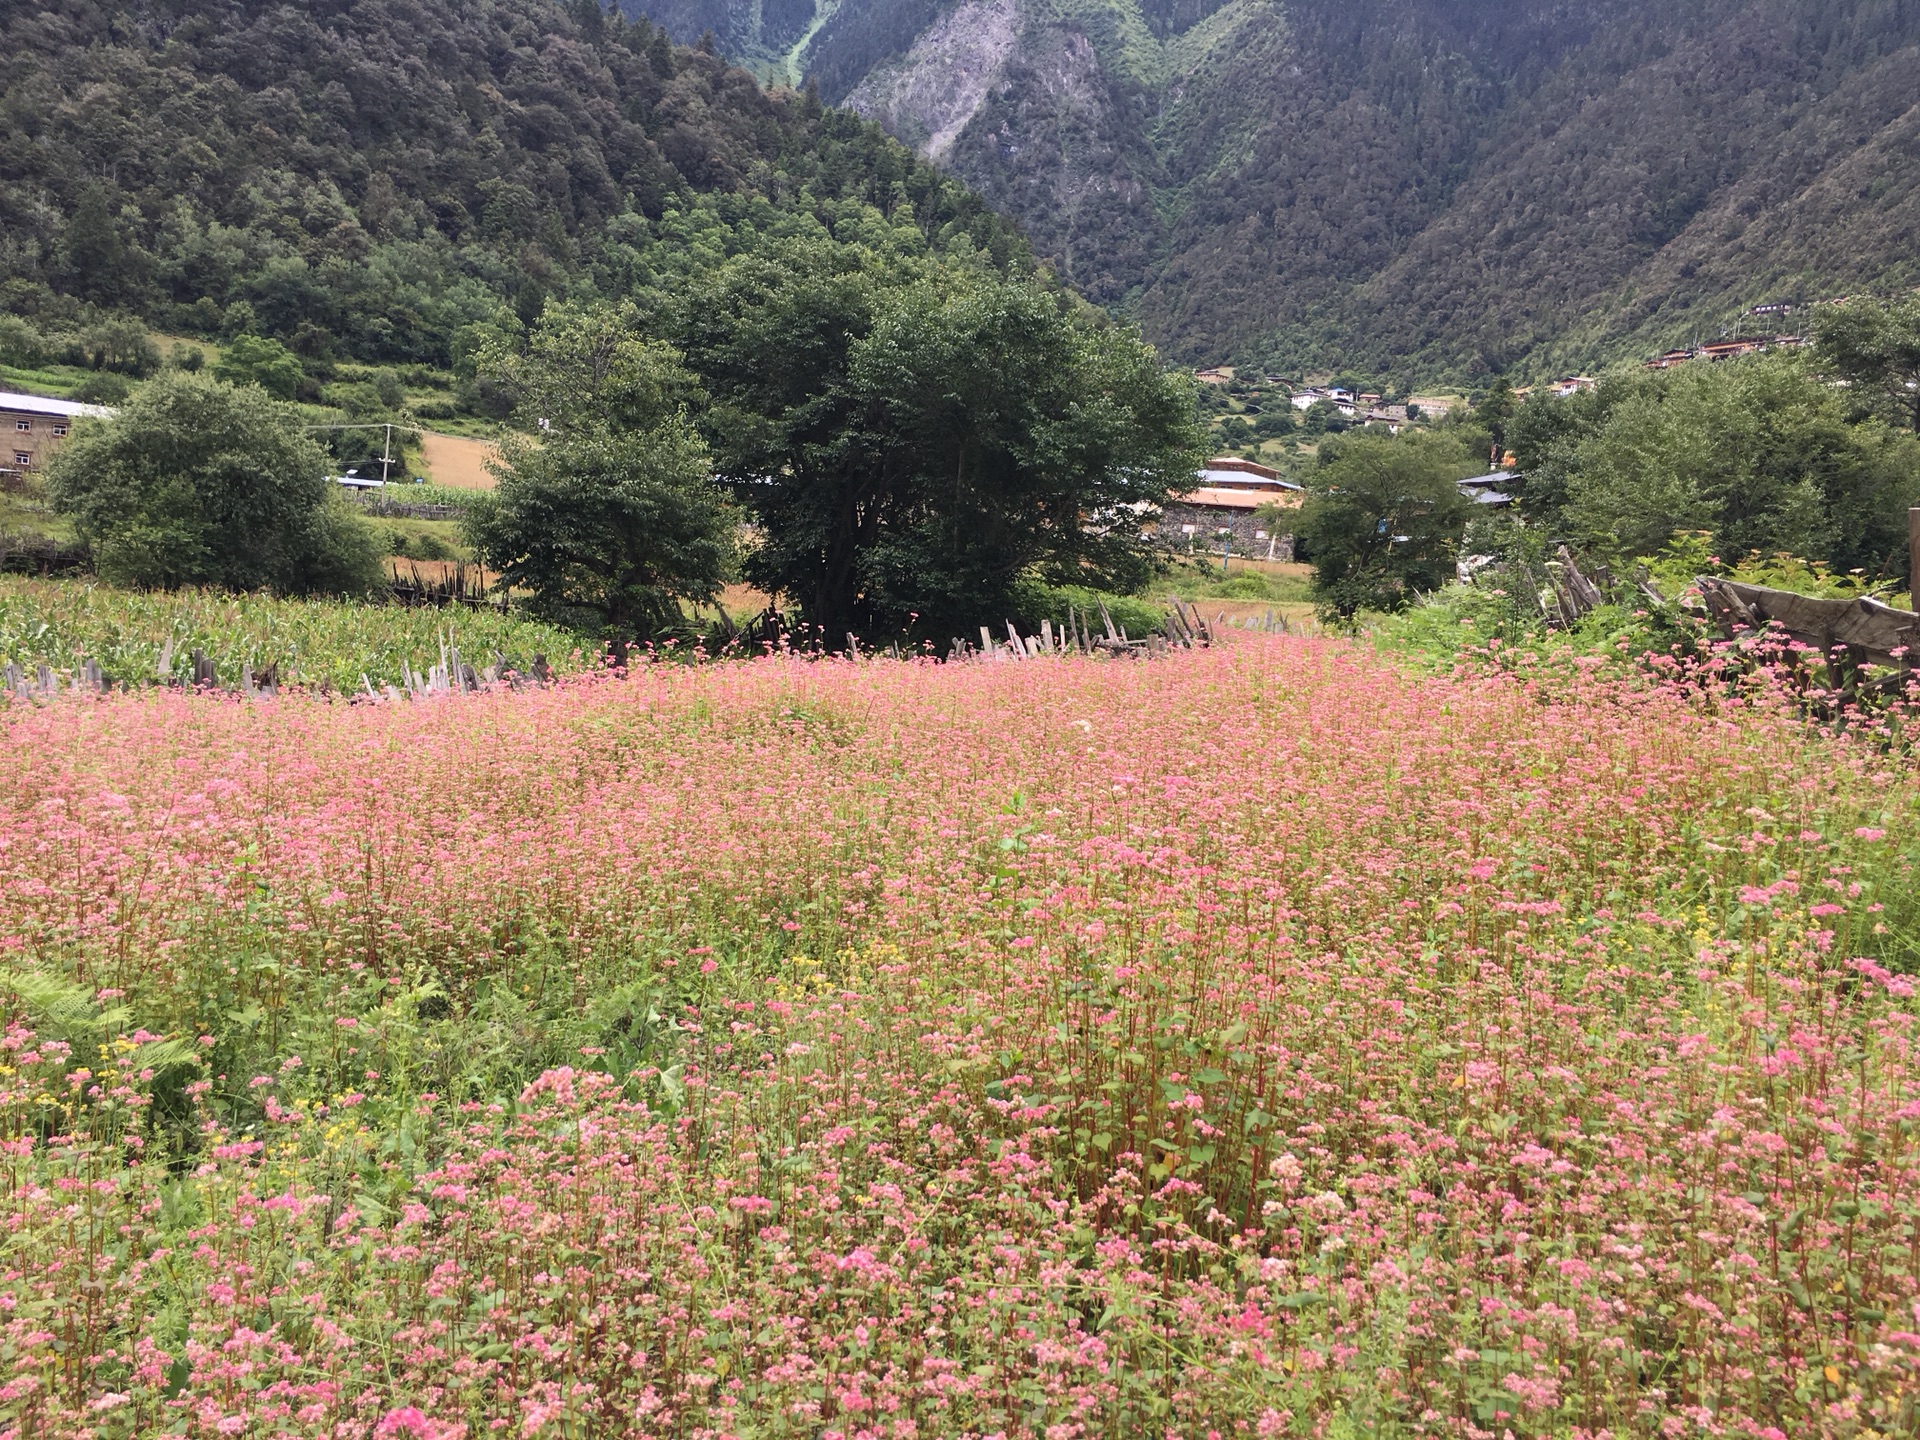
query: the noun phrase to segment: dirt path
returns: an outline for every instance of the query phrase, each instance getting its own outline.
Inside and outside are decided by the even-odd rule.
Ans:
[[[490,490],[496,487],[496,479],[486,468],[487,463],[497,457],[498,451],[493,442],[445,435],[429,431],[421,431],[423,464],[431,481],[435,484],[458,488]]]

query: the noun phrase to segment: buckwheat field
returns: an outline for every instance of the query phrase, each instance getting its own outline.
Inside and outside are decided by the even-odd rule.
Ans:
[[[1911,1436],[1920,1392],[1920,1073],[1915,1070],[1915,779],[1901,753],[1669,687],[1411,675],[1348,643],[1271,637],[1134,664],[1054,657],[1018,665],[768,660],[679,666],[411,705],[130,694],[0,710],[0,1060],[0,1434],[10,1437],[1036,1437]]]

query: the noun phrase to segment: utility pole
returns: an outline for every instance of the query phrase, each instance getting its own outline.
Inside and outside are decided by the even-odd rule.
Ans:
[[[380,462],[382,466],[382,484],[387,483],[394,458],[392,454],[392,432],[395,422],[357,422],[353,423],[331,423],[307,425],[300,427],[305,432],[321,431],[382,429],[384,433],[383,452]]]

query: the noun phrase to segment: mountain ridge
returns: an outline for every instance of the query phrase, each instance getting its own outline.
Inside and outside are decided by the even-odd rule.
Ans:
[[[1596,363],[1723,330],[1758,302],[1920,284],[1905,238],[1920,222],[1912,77],[1920,73],[1920,4],[1912,0],[1591,0],[994,0],[999,31],[986,71],[957,88],[943,70],[986,0],[844,0],[820,23],[803,60],[827,100],[848,102],[941,164],[1018,221],[1075,286],[1138,321],[1176,358],[1300,367],[1352,366],[1423,380]],[[722,47],[759,45],[730,0],[636,0],[663,25],[713,28]]]

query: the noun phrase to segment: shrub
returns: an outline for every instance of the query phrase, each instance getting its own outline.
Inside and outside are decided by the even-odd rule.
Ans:
[[[112,406],[120,404],[132,394],[135,387],[132,381],[124,375],[108,372],[92,374],[72,390],[71,398],[86,403]]]
[[[49,348],[38,330],[24,319],[10,315],[0,315],[0,364],[23,369],[33,369],[44,363],[49,355]]]
[[[214,376],[237,385],[251,384],[282,400],[294,400],[304,374],[300,360],[292,351],[278,341],[251,334],[235,336],[224,346],[214,368]]]
[[[282,593],[360,593],[381,583],[377,544],[366,526],[327,483],[324,452],[299,429],[293,413],[254,387],[237,387],[217,378],[170,372],[144,385],[114,419],[81,422],[48,469],[49,494],[91,547],[99,574],[116,583],[160,587],[207,584],[238,590],[266,588]]]

